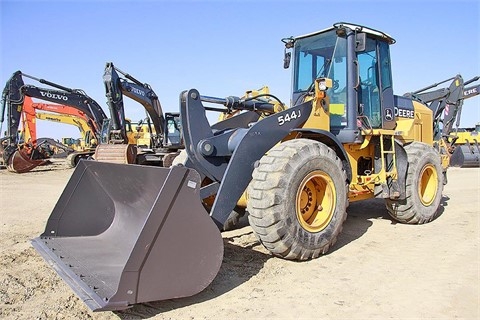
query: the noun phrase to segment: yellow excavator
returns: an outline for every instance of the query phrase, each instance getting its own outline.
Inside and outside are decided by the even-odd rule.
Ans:
[[[43,112],[36,112],[35,115],[36,119],[42,120],[71,125],[77,127],[80,133],[80,139],[66,138],[62,138],[62,143],[63,143],[70,147],[75,151],[84,151],[93,147],[90,144],[90,139],[92,136],[88,123],[85,119],[72,115],[58,114]]]
[[[389,47],[396,41],[386,33],[364,26],[341,22],[321,31],[283,39],[285,46],[284,68],[292,68],[292,106],[275,113],[274,95],[268,94],[242,98],[233,96],[222,98],[201,95],[195,88],[180,93],[180,115],[187,158],[182,164],[169,168],[84,161],[80,162],[53,210],[42,234],[32,241],[33,246],[93,311],[125,309],[137,303],[191,296],[205,289],[217,275],[223,258],[222,226],[235,207],[246,207],[250,225],[261,243],[276,257],[294,260],[314,259],[327,252],[335,244],[346,218],[348,203],[375,198],[384,199],[386,210],[395,221],[408,224],[426,224],[438,216],[450,156],[434,145],[434,115],[428,105],[411,98],[394,95]],[[211,126],[205,112],[215,108],[234,115]]]

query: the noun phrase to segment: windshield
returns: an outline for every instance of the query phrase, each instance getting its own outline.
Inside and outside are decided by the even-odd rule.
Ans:
[[[331,30],[323,33],[303,38],[297,39],[295,45],[295,66],[293,86],[293,103],[295,105],[304,98],[306,93],[312,90],[315,79],[325,77],[332,79],[333,83],[333,87],[327,90],[327,94],[330,99],[331,126],[346,126],[346,111],[347,87],[347,42],[345,38],[338,37],[335,30]]]
[[[180,119],[177,115],[177,117],[169,115],[166,116],[167,124],[167,129],[168,143],[174,145],[179,144],[181,143],[181,139],[180,128],[181,127],[180,123]]]
[[[102,122],[101,137],[101,143],[108,143],[109,134],[110,128],[110,119],[104,119],[103,124]]]
[[[294,93],[306,91],[310,88],[315,79],[321,77],[327,77],[337,81],[339,86],[346,87],[346,39],[337,36],[335,30],[332,30],[327,32],[309,37],[297,39],[295,45],[295,51],[296,67],[294,79]]]

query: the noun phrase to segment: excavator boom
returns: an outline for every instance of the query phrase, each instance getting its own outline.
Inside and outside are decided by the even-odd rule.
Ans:
[[[425,103],[433,111],[434,119],[434,137],[437,142],[443,140],[448,149],[449,165],[460,167],[480,167],[480,147],[476,141],[457,144],[458,136],[457,132],[460,124],[462,108],[465,100],[476,96],[480,94],[480,84],[467,86],[479,80],[479,76],[474,77],[465,82],[460,74],[453,77],[426,87],[411,93],[404,94],[406,96]],[[430,90],[450,81],[450,86],[439,89]]]
[[[95,159],[108,162],[146,164],[170,166],[174,158],[184,146],[181,140],[180,129],[175,130],[179,137],[176,141],[170,140],[168,126],[176,125],[178,121],[178,114],[170,113],[164,114],[158,97],[149,84],[141,82],[129,74],[122,71],[110,62],[106,64],[103,78],[106,91],[107,102],[111,117],[109,126],[106,130],[108,138],[106,142],[98,147],[95,155]],[[149,141],[147,146],[136,146],[128,143],[127,122],[125,118],[124,95],[142,105],[147,114],[146,124],[140,124],[139,128],[147,128]]]
[[[101,128],[103,122],[107,117],[101,107],[82,90],[78,89],[72,89],[43,79],[39,79],[23,73],[17,70],[7,82],[4,90],[2,94],[2,105],[1,120],[3,124],[5,111],[7,111],[7,118],[8,128],[6,137],[2,138],[3,141],[2,146],[3,149],[2,156],[9,170],[14,172],[21,173],[29,171],[40,164],[34,157],[22,151],[22,147],[18,145],[17,133],[20,123],[21,116],[24,111],[25,106],[25,102],[31,103],[30,98],[34,98],[68,106],[69,107],[75,109],[89,119],[90,124],[94,132],[96,140],[100,141]],[[44,88],[24,83],[24,77],[29,78],[54,88]],[[28,110],[26,115],[33,112]]]

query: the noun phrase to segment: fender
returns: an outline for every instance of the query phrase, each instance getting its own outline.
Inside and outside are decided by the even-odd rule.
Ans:
[[[313,129],[304,129],[299,128],[291,131],[300,133],[301,137],[310,139],[315,140],[321,142],[334,150],[337,155],[341,160],[344,168],[347,174],[347,178],[350,183],[352,180],[352,171],[351,167],[350,162],[343,146],[339,140],[330,132],[325,130]]]

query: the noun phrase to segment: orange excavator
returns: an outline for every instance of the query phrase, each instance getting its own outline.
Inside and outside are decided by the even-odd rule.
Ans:
[[[35,151],[37,146],[32,144],[31,148],[32,152],[29,153],[29,148],[24,147],[25,143],[20,140],[17,133],[20,124],[26,97],[35,98],[65,105],[83,112],[90,120],[96,141],[101,141],[101,130],[103,121],[108,118],[97,102],[88,96],[83,90],[69,88],[43,79],[39,79],[21,72],[17,70],[7,82],[2,94],[2,100],[0,116],[0,121],[3,125],[6,111],[8,127],[4,135],[0,140],[1,146],[1,156],[9,171],[20,173],[27,172],[44,162],[44,158]],[[53,88],[44,88],[24,83],[24,77],[35,80]],[[79,153],[77,158],[73,159],[78,161],[81,157],[88,157],[92,154],[90,153]]]
[[[80,123],[77,127],[81,124],[88,133],[84,132],[83,137],[87,134],[90,135],[90,129],[86,117],[80,112],[71,107],[55,104],[35,103],[30,97],[26,96],[24,99],[23,109],[21,115],[21,129],[17,131],[21,137],[24,144],[20,147],[26,148],[25,152],[30,155],[33,150],[36,150],[42,154],[44,158],[49,158],[53,151],[54,150],[62,150],[67,153],[73,153],[75,150],[51,138],[38,138],[37,133],[37,119],[66,123]],[[63,121],[61,117],[71,117],[73,121]],[[38,112],[38,110],[48,110],[53,111],[57,110],[59,112]]]
[[[36,119],[48,120],[60,122],[64,120],[66,124],[75,124],[80,130],[83,143],[81,148],[74,150],[70,148],[67,160],[68,164],[74,168],[80,159],[90,157],[95,153],[95,149],[98,143],[96,137],[100,135],[98,129],[99,127],[97,123],[84,112],[74,107],[61,104],[39,103],[33,102],[31,98],[27,96],[24,98],[23,111],[23,121],[26,122],[26,127],[32,128],[36,128],[35,123]],[[58,143],[51,139],[47,139],[48,142],[55,145],[55,147],[65,150],[65,145]],[[38,110],[49,112],[47,113],[39,113]],[[36,137],[31,140],[36,141]],[[60,114],[64,117],[59,117]]]

